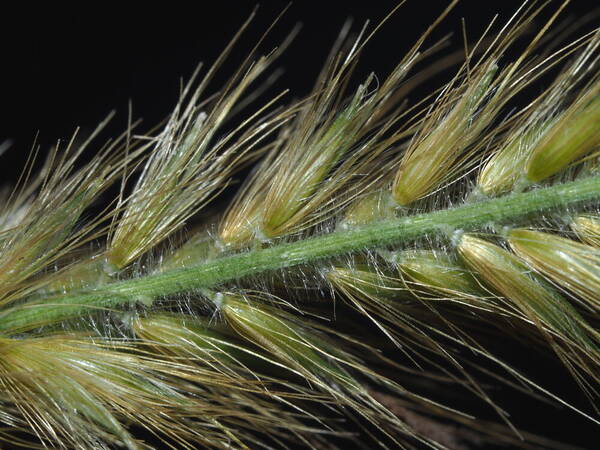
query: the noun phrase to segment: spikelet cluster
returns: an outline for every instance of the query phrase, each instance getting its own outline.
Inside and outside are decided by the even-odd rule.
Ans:
[[[19,448],[348,448],[353,441],[370,448],[470,448],[484,445],[560,447],[559,443],[520,430],[494,389],[524,391],[528,402],[545,401],[563,407],[580,420],[598,424],[600,356],[600,198],[540,212],[464,230],[459,222],[446,222],[440,211],[474,205],[484,216],[496,199],[522,198],[522,207],[545,188],[600,177],[600,29],[575,38],[549,54],[541,50],[553,35],[560,8],[542,25],[533,25],[546,6],[531,2],[475,40],[446,82],[421,99],[408,98],[408,79],[428,80],[436,71],[421,68],[444,45],[428,43],[429,29],[387,75],[374,73],[356,82],[352,73],[373,34],[366,28],[355,37],[344,28],[309,96],[286,103],[282,96],[255,101],[284,45],[262,57],[256,47],[217,93],[209,96],[206,89],[248,23],[242,28],[212,67],[199,71],[183,90],[173,114],[151,134],[137,135],[133,126],[86,162],[81,156],[94,142],[95,132],[82,144],[69,143],[50,150],[39,174],[32,173],[34,154],[18,184],[0,193],[0,443]],[[512,362],[501,347],[532,350],[585,400],[572,402]],[[413,238],[366,246],[350,238],[385,223],[417,227],[429,218],[440,222]],[[494,423],[474,418],[472,404],[494,416]],[[536,89],[535,99],[516,109],[521,94]],[[248,176],[235,188],[235,174],[251,166]],[[118,193],[108,203],[103,197],[111,186]],[[228,204],[220,197],[224,190],[236,193]],[[343,245],[327,236],[348,236]],[[284,263],[275,266],[275,251]]]

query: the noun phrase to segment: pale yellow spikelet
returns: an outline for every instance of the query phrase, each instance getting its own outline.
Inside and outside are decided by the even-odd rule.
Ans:
[[[222,301],[222,312],[230,325],[243,336],[247,336],[251,341],[255,341],[266,350],[289,365],[290,369],[304,376],[309,376],[312,381],[322,385],[324,381],[318,381],[321,377],[348,387],[358,388],[352,378],[341,369],[334,360],[335,356],[328,353],[323,343],[319,343],[319,339],[313,336],[303,327],[288,320],[283,312],[260,305],[247,298],[233,295],[225,295]]]
[[[306,319],[300,322],[298,318],[278,309],[261,304],[252,299],[235,295],[225,294],[221,301],[221,310],[228,323],[241,335],[255,342],[265,350],[273,355],[289,370],[299,375],[321,392],[330,396],[334,402],[342,404],[361,416],[399,445],[394,437],[387,432],[383,425],[392,426],[403,433],[410,434],[414,432],[401,420],[392,414],[372,396],[351,372],[368,377],[375,383],[397,392],[406,393],[404,389],[382,376],[377,374],[331,342],[327,340],[320,329]]]
[[[365,124],[372,114],[372,102],[366,96],[369,81],[358,89],[349,105],[334,118],[329,118],[325,124],[313,131],[313,135],[308,138],[300,134],[290,141],[289,148],[306,148],[303,152],[295,151],[296,159],[287,153],[278,171],[273,173],[274,178],[264,200],[265,206],[261,222],[261,230],[268,239],[286,234],[300,221],[297,217],[305,217],[305,212],[301,210],[308,198],[315,194],[318,189],[324,189],[320,185],[333,168],[350,149],[360,135]],[[316,123],[320,122],[317,117],[309,117]]]
[[[513,229],[508,232],[507,239],[512,249],[531,266],[554,281],[558,286],[562,286],[577,294],[581,299],[588,303],[595,315],[600,311],[600,249],[576,242],[570,239],[539,231],[524,229]]]
[[[403,297],[407,294],[406,289],[401,280],[388,271],[378,271],[366,264],[356,264],[350,267],[335,267],[328,271],[326,275],[328,279],[334,286],[347,294],[353,294],[362,297],[376,297],[383,300],[394,301],[401,301]]]
[[[491,309],[496,306],[486,298],[490,296],[482,287],[471,272],[443,252],[422,250],[420,251],[407,251],[394,254],[393,259],[413,293],[425,298],[431,296],[461,303],[483,309]]]
[[[363,104],[364,88],[356,93],[355,102],[336,118],[329,119],[331,123],[315,127],[320,121],[312,116],[306,124],[301,122],[293,127],[285,130],[284,139],[272,151],[272,155],[263,162],[247,189],[241,191],[237,201],[230,210],[221,226],[220,235],[221,241],[227,246],[235,246],[244,245],[256,237],[262,240],[270,239],[302,229],[311,223],[310,214],[323,204],[332,191],[322,186],[326,177],[331,176],[335,165],[340,162],[357,138],[357,133],[360,127],[369,116]],[[341,179],[337,183],[331,182],[330,187],[339,190]],[[302,129],[309,124],[316,129]],[[343,176],[348,176],[347,170]]]
[[[200,364],[206,363],[210,364],[228,358],[228,353],[237,351],[234,344],[230,343],[225,335],[220,334],[198,318],[191,316],[187,317],[175,314],[152,314],[152,315],[135,319],[132,326],[137,336],[149,343],[157,344],[157,350],[164,353],[186,353],[195,354]]]
[[[598,335],[573,306],[549,286],[536,277],[526,265],[514,255],[492,243],[465,233],[460,239],[457,249],[467,266],[474,270],[493,291],[504,297],[510,308],[512,305],[545,334],[552,344],[554,339],[558,339],[560,344],[565,344],[568,348],[577,349],[597,366],[600,362],[600,354],[598,344]],[[584,370],[594,372],[574,352],[558,350],[562,360],[570,360]]]
[[[403,157],[397,170],[392,188],[393,198],[399,206],[406,206],[428,195],[453,176],[461,166],[467,164],[470,147],[490,123],[494,116],[493,111],[480,110],[492,89],[492,82],[498,68],[495,62],[491,60],[473,72],[470,80],[463,85],[453,89],[452,84],[428,115],[421,132],[414,138]]]
[[[261,162],[259,168],[251,178],[251,181],[246,181],[239,191],[220,223],[218,232],[219,242],[224,248],[239,248],[247,245],[255,238],[256,234],[260,234],[259,227],[259,221],[265,194],[269,187],[269,181],[274,175],[269,169],[274,163],[278,148],[283,145],[284,139],[279,139],[276,144]],[[289,128],[285,127],[283,131],[284,135]],[[264,175],[257,173],[264,171]]]
[[[537,143],[536,147],[527,163],[526,172],[527,179],[533,182],[538,182],[557,173],[572,164],[580,161],[584,156],[589,161],[598,156],[600,141],[600,132],[597,125],[600,120],[600,81],[598,77],[598,66],[600,62],[596,52],[600,46],[600,30],[596,30],[589,38],[589,41],[579,56],[567,70],[564,76],[559,77],[559,81],[556,85],[557,91],[552,97],[558,99],[574,87],[589,75],[589,79],[570,106],[562,113],[552,121],[552,126],[547,129],[542,139]]]
[[[401,323],[410,317],[409,313],[412,308],[409,303],[410,296],[408,290],[401,280],[388,270],[376,268],[363,263],[359,263],[348,266],[340,266],[334,267],[327,271],[326,276],[328,281],[336,292],[342,294],[344,300],[348,302],[355,309],[367,317],[393,342],[399,345],[403,338],[397,335],[393,327],[389,327],[389,322]],[[404,327],[400,327],[405,331]]]
[[[584,242],[597,248],[600,248],[600,217],[597,215],[581,215],[574,218],[571,224],[571,226],[579,238]]]
[[[290,381],[286,382],[287,392],[276,386],[281,380],[271,375],[281,375],[282,371],[281,364],[251,343],[242,339],[224,322],[215,322],[203,317],[179,314],[158,313],[142,317],[137,317],[132,323],[133,330],[146,348],[150,348],[169,359],[192,365],[196,369],[190,370],[190,376],[207,386],[232,391],[260,393],[267,397],[322,401],[326,401],[325,397],[309,392]]]
[[[525,186],[522,180],[525,165],[535,144],[543,132],[545,126],[527,125],[509,133],[510,138],[486,163],[480,172],[478,178],[478,186],[482,193],[488,196],[496,196],[510,191],[514,189],[519,190],[521,182]]]
[[[377,89],[373,73],[355,90],[348,101],[342,100],[346,79],[350,74],[357,56],[364,43],[359,38],[348,53],[336,55],[328,62],[312,94],[292,109],[297,114],[292,123],[284,129],[273,149],[240,192],[220,225],[219,235],[222,243],[227,247],[247,246],[254,238],[263,241],[303,231],[325,221],[348,204],[353,197],[359,194],[379,176],[371,177],[361,186],[352,183],[360,179],[357,175],[367,171],[376,157],[404,134],[402,126],[391,136],[382,137],[398,118],[378,120],[377,115],[394,106],[400,100],[392,95],[417,59],[416,50],[410,51]]]

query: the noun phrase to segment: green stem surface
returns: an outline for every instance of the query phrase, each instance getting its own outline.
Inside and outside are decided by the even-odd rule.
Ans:
[[[600,201],[600,175],[567,183],[467,204],[452,208],[423,214],[402,217],[370,224],[360,228],[333,232],[299,241],[278,244],[268,248],[255,250],[215,259],[194,267],[110,283],[96,288],[70,293],[40,302],[19,305],[0,314],[0,332],[9,334],[33,329],[44,325],[84,316],[90,311],[106,309],[114,310],[121,305],[142,301],[147,304],[160,297],[210,288],[248,276],[308,263],[352,252],[398,244],[428,235],[448,234],[455,230],[477,230],[489,225],[516,224],[555,210],[562,212],[583,206],[592,201]]]

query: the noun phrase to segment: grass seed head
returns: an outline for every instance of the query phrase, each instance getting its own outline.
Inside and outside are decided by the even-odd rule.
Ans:
[[[449,6],[385,78],[371,73],[355,86],[352,72],[372,35],[348,41],[345,27],[310,95],[277,108],[281,95],[254,107],[275,78],[259,84],[281,49],[259,58],[255,48],[220,90],[208,97],[216,71],[231,50],[232,42],[200,81],[186,85],[172,115],[150,136],[132,135],[133,126],[86,163],[81,156],[91,140],[52,151],[39,176],[33,174],[33,156],[15,190],[0,190],[0,442],[24,447],[99,448],[115,447],[226,448],[331,448],[361,436],[363,446],[457,448],[464,442],[527,445],[492,397],[502,388],[533,392],[597,422],[587,411],[556,395],[514,365],[513,348],[537,357],[528,349],[553,350],[594,404],[600,360],[597,312],[600,306],[598,127],[600,107],[597,69],[600,34],[597,29],[556,50],[551,26],[566,3],[530,38],[546,3],[528,0],[496,34],[493,24],[473,46],[465,41],[466,51],[437,58],[448,37],[429,46],[430,33],[458,1]],[[228,206],[214,201],[233,182],[232,175],[258,160]],[[459,64],[451,81],[420,98],[414,87]],[[487,426],[466,396],[473,395],[512,427]],[[579,242],[538,226],[571,217]],[[500,236],[511,250],[476,236],[508,224]],[[520,95],[531,87],[535,97],[523,107]],[[554,73],[559,73],[545,90],[537,87]],[[418,67],[434,54],[437,60],[422,70]],[[104,210],[90,219],[100,199]],[[118,194],[105,198],[120,183]]]

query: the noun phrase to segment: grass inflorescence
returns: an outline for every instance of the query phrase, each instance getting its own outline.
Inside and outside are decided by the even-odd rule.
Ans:
[[[226,83],[211,96],[206,89],[249,23],[245,24],[212,67],[199,71],[183,89],[174,113],[150,135],[135,135],[133,126],[87,161],[82,156],[95,138],[53,149],[36,175],[34,154],[16,186],[0,193],[0,442],[22,448],[198,448],[344,448],[355,442],[368,447],[472,448],[487,445],[563,448],[563,444],[523,430],[498,392],[519,392],[527,402],[548,402],[597,427],[600,365],[600,75],[600,30],[594,30],[545,52],[563,4],[545,21],[536,23],[547,5],[527,1],[505,24],[493,24],[465,50],[450,80],[415,101],[405,87],[437,71],[422,68],[447,42],[428,44],[431,27],[385,77],[374,73],[354,84],[353,71],[373,34],[366,28],[354,38],[344,28],[309,95],[286,104],[284,93],[262,100],[269,74],[287,43],[261,57],[258,44]],[[579,398],[566,398],[509,355],[512,350],[534,352]],[[519,106],[523,93],[534,89],[536,97]],[[457,2],[452,2],[433,25],[437,26]],[[239,173],[246,174],[240,185],[232,188]]]

